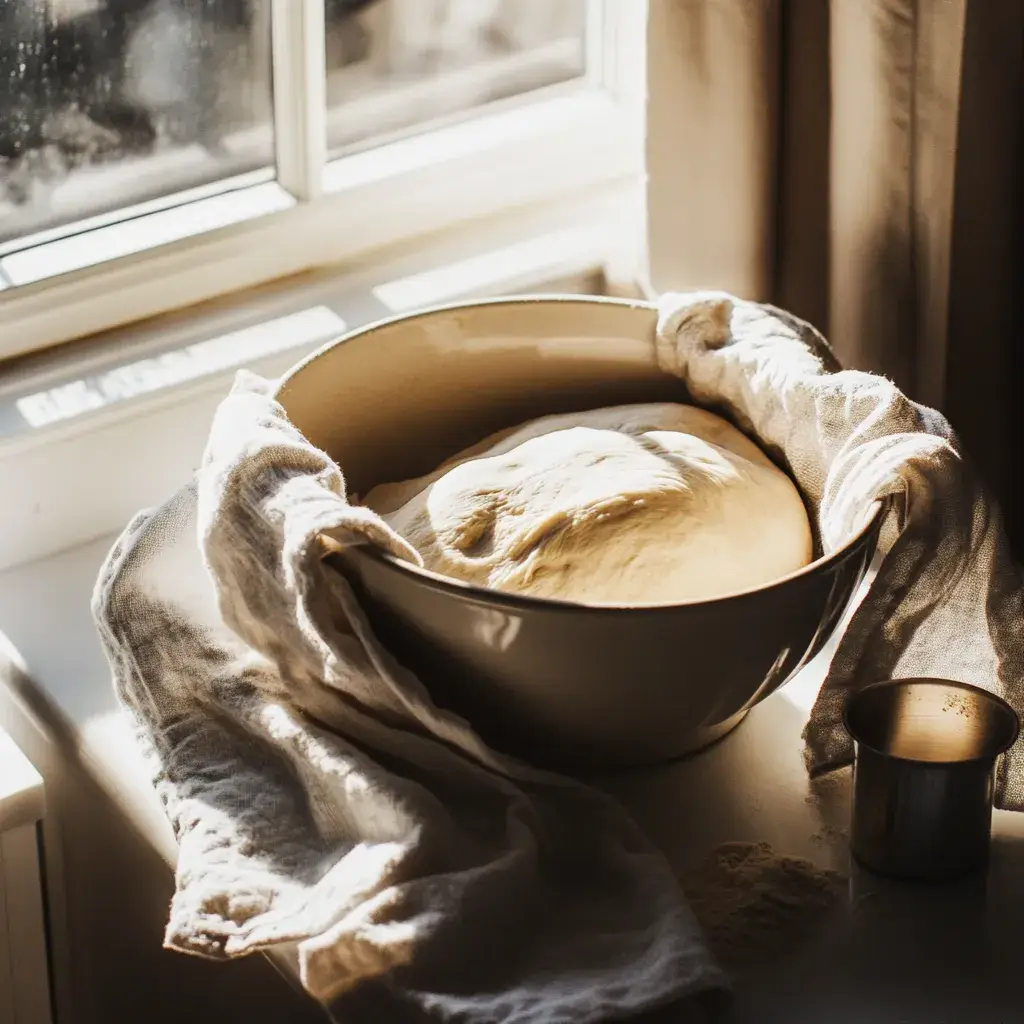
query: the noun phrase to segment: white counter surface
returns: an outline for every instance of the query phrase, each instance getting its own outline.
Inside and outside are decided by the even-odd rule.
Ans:
[[[622,776],[609,783],[680,871],[689,869],[725,841],[763,841],[784,852],[851,874],[849,906],[822,925],[820,936],[768,972],[738,977],[735,1002],[726,1019],[731,1024],[1017,1024],[1024,1021],[1024,965],[1017,950],[1024,948],[1024,816],[995,812],[992,867],[986,880],[955,886],[916,886],[887,883],[850,868],[845,839],[850,797],[848,772],[811,788],[802,763],[800,734],[824,664],[820,663],[754,710],[734,733],[701,755],[665,768]],[[90,617],[89,600],[97,569],[114,538],[107,538],[0,575],[0,686],[5,677],[68,743],[74,743],[83,770],[90,773],[122,815],[126,816],[171,866],[175,850],[170,829],[149,786],[126,721],[113,696],[109,675]]]

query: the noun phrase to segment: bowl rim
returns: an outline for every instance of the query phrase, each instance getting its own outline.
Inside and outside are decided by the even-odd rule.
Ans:
[[[548,610],[622,614],[629,613],[639,614],[702,606],[711,606],[769,593],[802,578],[812,576],[841,562],[860,546],[868,534],[878,529],[889,504],[883,500],[876,500],[869,506],[862,526],[840,547],[787,574],[761,586],[726,593],[709,598],[667,603],[589,605],[557,598],[538,597],[496,590],[448,577],[417,565],[381,549],[357,543],[338,553],[357,558],[367,558],[406,578],[419,580],[433,590],[459,600],[503,606],[511,610],[530,611]],[[532,293],[527,295],[482,298],[442,303],[384,317],[326,342],[290,368],[277,382],[273,394],[277,402],[297,375],[329,351],[387,327],[436,315],[477,308],[519,307],[547,303],[563,305],[606,306],[657,313],[657,304],[649,300],[603,296],[590,296],[567,293]]]

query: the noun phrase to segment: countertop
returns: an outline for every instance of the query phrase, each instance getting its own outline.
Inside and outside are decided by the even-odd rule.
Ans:
[[[753,969],[736,976],[736,996],[725,1020],[730,1024],[1013,1024],[1024,1020],[1024,980],[1018,993],[1017,949],[1024,940],[1024,816],[995,812],[992,864],[987,878],[954,886],[891,884],[851,867],[845,844],[851,785],[848,771],[810,785],[804,768],[800,735],[830,652],[826,652],[794,681],[753,710],[734,732],[703,753],[664,768],[622,775],[603,784],[621,798],[681,873],[695,866],[723,841],[766,841],[778,852],[802,857],[848,875],[848,896],[842,908],[821,921],[817,935],[768,969]],[[50,726],[75,747],[82,766],[171,867],[175,856],[174,837],[149,785],[126,718],[113,697],[109,675],[91,620],[88,603],[98,568],[114,538],[108,537],[0,575],[0,680],[22,689],[21,699],[52,719]],[[279,960],[295,972],[289,951]]]

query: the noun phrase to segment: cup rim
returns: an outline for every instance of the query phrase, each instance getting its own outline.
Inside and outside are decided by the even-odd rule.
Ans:
[[[1014,746],[1021,733],[1021,718],[1015,710],[1005,699],[989,690],[966,682],[938,677],[905,677],[873,682],[857,688],[847,695],[843,703],[842,722],[844,728],[858,748],[862,747],[885,759],[911,765],[932,768],[952,768],[995,760]],[[994,705],[1008,715],[1011,726],[1009,740],[992,750],[969,758],[939,761],[923,760],[887,752],[860,738],[851,727],[849,722],[851,705],[864,694],[884,689],[897,689],[911,685],[940,685],[944,688],[965,691]]]

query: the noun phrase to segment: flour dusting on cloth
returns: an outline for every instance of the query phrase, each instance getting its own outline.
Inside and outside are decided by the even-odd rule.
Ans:
[[[349,544],[370,544],[417,563],[419,555],[375,513],[348,503],[342,471],[289,424],[268,383],[243,373],[217,412],[198,477],[160,508],[136,515],[112,550],[97,582],[93,605],[119,697],[134,714],[152,774],[178,839],[180,856],[165,943],[176,949],[221,959],[285,944],[297,946],[303,985],[341,1021],[547,1024],[620,1020],[659,1007],[692,1013],[727,986],[667,865],[613,799],[578,783],[533,769],[487,748],[468,723],[435,706],[423,685],[380,646],[344,579],[324,558]],[[653,353],[664,368],[681,376],[698,402],[721,410],[783,460],[816,510],[826,550],[843,543],[879,497],[891,500],[880,570],[840,644],[807,733],[811,768],[821,770],[849,761],[850,747],[839,720],[842,697],[850,687],[892,675],[939,674],[998,689],[1022,711],[1021,584],[995,510],[962,460],[946,421],[907,400],[887,380],[839,369],[821,337],[784,313],[717,293],[665,297]],[[1004,806],[1024,806],[1019,747],[1001,763],[998,796]]]

